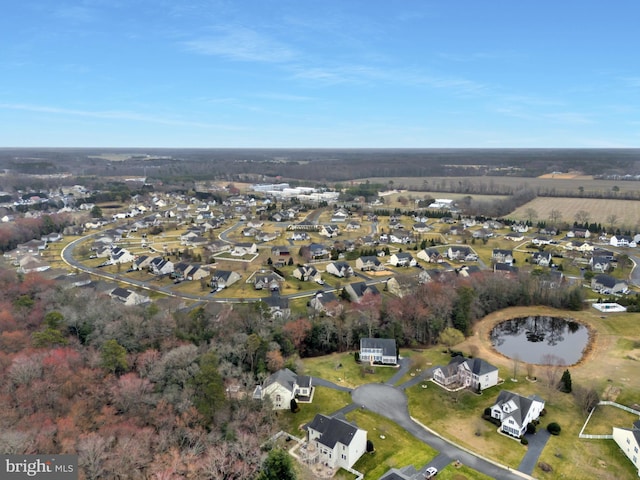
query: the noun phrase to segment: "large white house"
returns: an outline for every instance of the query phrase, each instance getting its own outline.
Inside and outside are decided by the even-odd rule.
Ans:
[[[500,392],[495,404],[491,408],[491,417],[501,420],[501,431],[515,437],[520,437],[526,433],[527,425],[533,421],[538,419],[545,405],[544,400],[535,395],[525,397],[509,391],[504,390]]]
[[[446,387],[451,386],[460,386],[470,388],[474,390],[483,390],[496,385],[499,381],[498,372],[498,368],[479,358],[466,358],[462,356],[455,356],[447,366],[439,366],[434,369],[433,374],[433,380],[437,383]]]
[[[395,339],[371,338],[360,338],[360,361],[365,362],[372,362],[395,365],[397,362],[397,351]]]
[[[613,438],[614,440],[633,464],[636,469],[638,469],[638,476],[640,476],[640,429],[635,428],[640,422],[635,422],[633,429],[613,427]]]
[[[366,451],[367,432],[340,418],[317,414],[313,420],[307,427],[309,444],[318,451],[318,461],[333,468],[351,468]]]
[[[291,400],[295,398],[304,402],[310,403],[312,396],[312,384],[311,377],[307,376],[299,376],[289,369],[285,368],[274,373],[267,378],[262,385],[256,386],[252,397],[257,400],[264,400],[265,396],[271,400],[274,410],[282,410],[291,408]]]

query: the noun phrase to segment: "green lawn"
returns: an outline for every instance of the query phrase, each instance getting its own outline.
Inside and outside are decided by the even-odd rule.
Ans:
[[[397,370],[397,368],[377,366],[371,367],[367,364],[360,364],[355,362],[353,353],[340,353],[324,356],[304,359],[304,373],[307,375],[316,376],[335,383],[342,386],[353,387],[368,383],[383,383],[390,379]],[[373,373],[369,373],[370,369]]]
[[[368,411],[355,410],[347,414],[347,419],[357,424],[359,428],[367,430],[367,437],[374,445],[375,452],[371,454],[365,453],[358,462],[354,465],[354,469],[365,474],[365,480],[376,480],[391,468],[401,468],[408,465],[413,465],[417,468],[422,467],[436,456],[438,452],[414,437],[394,423],[380,416]]]
[[[464,465],[456,466],[450,463],[447,467],[439,471],[437,476],[437,480],[490,480],[493,478]]]
[[[630,428],[633,423],[638,420],[638,416],[616,407],[605,405],[598,405],[593,413],[584,431],[585,434],[599,435],[612,434],[612,427]]]
[[[346,406],[351,403],[350,393],[338,391],[324,387],[316,386],[314,390],[313,402],[311,404],[303,403],[298,403],[300,410],[295,414],[288,410],[278,412],[278,417],[281,429],[293,435],[300,437],[305,435],[304,431],[299,428],[310,421],[319,413],[329,415]]]

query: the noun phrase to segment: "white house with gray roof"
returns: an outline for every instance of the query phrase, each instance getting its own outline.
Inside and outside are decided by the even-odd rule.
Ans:
[[[501,421],[501,431],[515,437],[521,437],[526,431],[527,425],[533,421],[538,419],[545,405],[544,400],[535,395],[524,397],[518,394],[505,390],[500,392],[495,404],[491,408],[491,417],[495,418]]]
[[[280,410],[289,409],[291,405],[291,400],[295,398],[310,403],[312,396],[312,381],[310,376],[299,376],[289,369],[285,368],[277,371],[271,375],[260,385],[256,386],[252,397],[257,400],[264,400],[267,396],[271,401],[274,410]]]
[[[360,361],[365,362],[378,363],[394,365],[397,363],[397,351],[395,339],[373,338],[360,338]]]
[[[454,356],[447,366],[436,366],[433,372],[433,380],[437,383],[445,387],[454,386],[460,386],[470,388],[476,391],[483,390],[496,385],[499,381],[498,374],[498,368],[479,358],[466,358],[462,356]]]
[[[625,428],[613,427],[613,439],[638,471],[638,476],[640,476],[640,421],[636,421],[632,429]]]
[[[367,431],[363,430],[341,418],[317,414],[307,426],[309,444],[318,451],[317,461],[334,468],[351,468],[366,451]]]

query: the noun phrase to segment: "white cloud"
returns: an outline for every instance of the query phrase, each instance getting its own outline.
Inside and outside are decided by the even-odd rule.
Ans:
[[[39,105],[23,104],[14,104],[0,103],[0,109],[22,111],[37,113],[41,113],[65,116],[72,116],[114,120],[125,120],[166,125],[202,128],[206,129],[210,128],[232,130],[239,130],[240,128],[227,125],[188,121],[180,119],[165,118],[160,116],[124,111],[101,111],[79,110]]]
[[[250,29],[242,27],[230,28],[217,28],[217,34],[185,42],[183,43],[189,50],[199,54],[216,56],[239,61],[251,61],[275,63],[281,63],[293,60],[296,56],[295,52],[286,45]]]

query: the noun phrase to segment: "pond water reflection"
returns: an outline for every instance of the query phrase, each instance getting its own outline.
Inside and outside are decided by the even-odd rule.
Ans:
[[[510,358],[519,360],[528,363],[570,365],[577,363],[581,358],[584,350],[588,344],[589,332],[585,326],[569,319],[546,316],[531,316],[511,319],[497,324],[491,331],[490,336],[492,344],[497,351]]]

